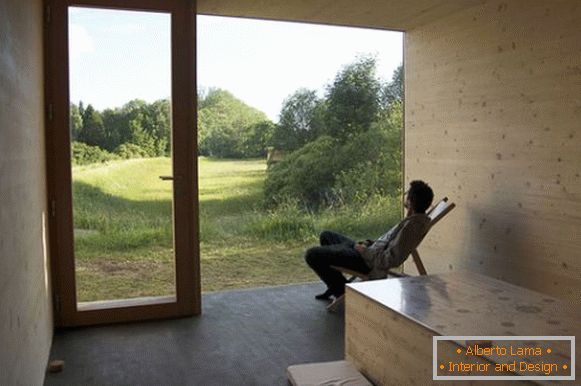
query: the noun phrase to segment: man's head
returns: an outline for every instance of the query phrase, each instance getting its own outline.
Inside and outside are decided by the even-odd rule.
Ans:
[[[414,181],[410,182],[410,187],[407,193],[406,202],[406,207],[408,207],[415,213],[424,213],[429,208],[432,203],[434,195],[432,190],[429,185],[419,179]]]

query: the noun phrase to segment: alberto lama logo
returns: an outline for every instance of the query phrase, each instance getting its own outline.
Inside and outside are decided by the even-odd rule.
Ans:
[[[574,379],[574,337],[556,336],[552,337],[546,336],[513,336],[509,337],[499,336],[442,336],[434,338],[434,379],[448,380],[459,379],[512,379],[516,377],[525,380],[543,379],[548,378],[566,380]]]
[[[515,359],[514,361],[507,363],[496,363],[493,370],[496,372],[540,372],[547,376],[558,372],[558,365],[555,363],[547,363],[543,362],[531,363],[531,357],[542,357],[543,355],[552,353],[549,347],[545,352],[539,347],[527,347],[510,345],[507,347],[497,345],[494,347],[481,347],[478,343],[472,346],[468,346],[465,351],[466,356],[494,357],[492,356],[504,357],[508,356],[513,357],[517,357],[522,360]],[[456,362],[458,363],[449,362],[449,372],[488,372],[491,368],[492,364],[488,363],[470,363]]]
[[[474,346],[468,346],[466,350],[466,355],[488,356],[492,355],[507,356],[505,355],[518,356],[539,356],[543,355],[543,350],[539,347],[523,347],[510,345],[508,348],[499,346],[493,347],[480,347],[479,344],[474,344]]]

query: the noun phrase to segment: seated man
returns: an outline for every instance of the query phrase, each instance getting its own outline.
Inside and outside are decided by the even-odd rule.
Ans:
[[[401,265],[412,251],[417,247],[427,232],[431,220],[425,213],[433,201],[433,191],[425,182],[417,180],[410,183],[410,187],[407,193],[404,206],[407,210],[405,218],[374,242],[370,240],[357,243],[351,239],[341,234],[329,231],[325,231],[320,234],[320,246],[308,249],[305,256],[306,263],[311,267],[328,287],[326,292],[315,297],[319,299],[328,299],[332,295],[337,298],[344,294],[344,286],[347,281],[341,273],[330,266],[338,266],[369,275],[371,279],[385,278],[389,269]]]

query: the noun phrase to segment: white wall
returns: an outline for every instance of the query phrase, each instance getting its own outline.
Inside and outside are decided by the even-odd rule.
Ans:
[[[43,29],[41,0],[28,0],[24,1],[0,0],[0,385],[42,385],[53,333],[52,312],[49,286],[47,252],[47,216],[45,180],[43,106],[43,72],[42,49]]]

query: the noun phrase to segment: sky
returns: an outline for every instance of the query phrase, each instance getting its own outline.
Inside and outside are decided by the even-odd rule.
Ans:
[[[387,31],[297,23],[205,16],[197,16],[197,65],[198,87],[205,88],[218,87],[229,91],[246,103],[266,113],[269,118],[276,122],[284,99],[300,88],[316,89],[321,97],[325,89],[342,67],[354,61],[358,55],[372,54],[377,58],[377,75],[384,80],[391,79],[393,72],[402,62],[402,32]],[[77,103],[82,100],[85,105],[90,103],[98,110],[121,106],[130,100],[138,98],[150,102],[170,96],[171,71],[170,18],[169,14],[103,10],[84,8],[69,8],[69,23],[70,90],[72,102]]]

